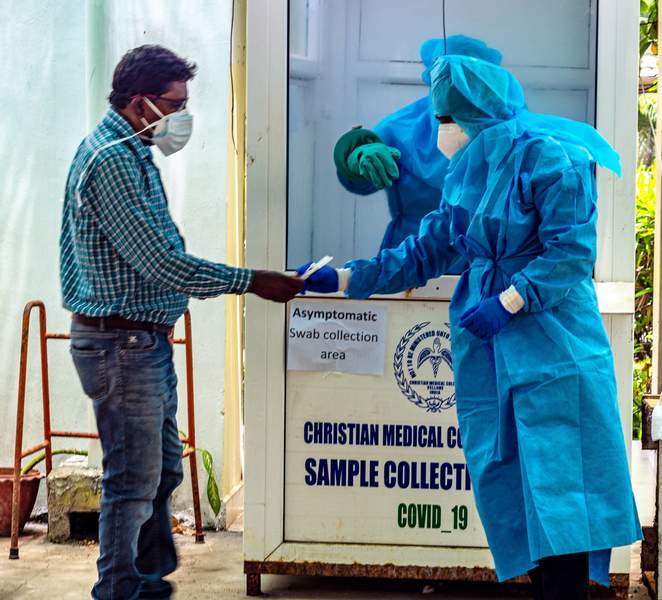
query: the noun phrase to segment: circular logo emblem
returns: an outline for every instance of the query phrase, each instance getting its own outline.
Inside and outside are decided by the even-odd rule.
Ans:
[[[429,412],[439,412],[455,405],[455,393],[450,346],[450,332],[448,323],[441,330],[432,327],[430,322],[421,322],[407,331],[398,344],[394,354],[393,366],[396,383],[405,397],[417,406]]]

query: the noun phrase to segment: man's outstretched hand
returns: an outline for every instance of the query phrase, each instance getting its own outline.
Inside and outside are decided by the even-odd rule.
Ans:
[[[287,302],[293,299],[297,294],[303,290],[304,285],[304,281],[298,277],[289,276],[275,271],[258,270],[254,272],[253,281],[247,291],[265,299],[281,303]]]

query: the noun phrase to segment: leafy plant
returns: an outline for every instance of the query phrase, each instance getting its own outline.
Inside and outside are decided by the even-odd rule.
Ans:
[[[651,166],[655,158],[656,121],[657,119],[657,93],[643,93],[639,95],[638,108],[638,146],[639,162],[647,167]]]
[[[207,487],[207,498],[215,516],[217,516],[221,508],[221,499],[217,483],[213,471],[213,461],[211,453],[204,449],[196,449],[201,453],[203,460],[203,464],[208,476]]]
[[[204,468],[208,476],[206,489],[208,502],[215,516],[217,516],[221,508],[221,498],[217,482],[214,474],[213,463],[213,458],[210,452],[206,449],[196,448],[196,451],[201,454]],[[185,432],[179,431],[180,435],[183,439],[187,439],[187,435]],[[187,443],[184,448],[188,447]]]
[[[650,47],[653,54],[657,54],[658,34],[658,0],[640,0],[640,56],[643,56]]]
[[[213,457],[209,451],[205,449],[197,448],[196,450],[201,454],[203,465],[208,477],[206,489],[207,493],[207,498],[214,515],[218,517],[221,507],[221,499],[218,485],[214,473]],[[28,462],[21,470],[21,474],[26,474],[45,459],[45,452],[41,452]],[[52,451],[52,456],[65,454],[87,456],[88,451],[80,449],[57,449]],[[182,437],[186,438],[186,433],[179,431]],[[186,443],[185,447],[189,447]]]
[[[633,389],[634,393],[633,416],[633,436],[638,440],[641,436],[641,420],[643,396],[651,390],[652,321],[653,289],[653,261],[656,193],[655,189],[656,165],[650,167],[640,164],[637,173],[636,216],[636,241],[635,302],[634,369]]]
[[[205,449],[197,448],[196,450],[201,454],[204,468],[208,476],[206,489],[207,493],[207,499],[216,517],[221,510],[221,499],[218,485],[214,473],[213,458],[210,452]],[[21,470],[21,474],[26,474],[37,465],[45,459],[45,452],[41,452],[29,461]],[[88,452],[84,449],[57,449],[52,451],[52,456],[65,454],[87,456]],[[184,438],[187,437],[185,433],[180,431],[180,435]],[[185,447],[189,447],[186,443]]]

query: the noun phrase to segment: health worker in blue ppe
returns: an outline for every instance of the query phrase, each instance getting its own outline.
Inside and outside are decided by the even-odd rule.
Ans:
[[[343,288],[351,299],[393,293],[420,286],[444,273],[458,255],[467,263],[456,288],[450,306],[453,363],[459,424],[478,509],[501,581],[529,572],[537,598],[587,599],[589,578],[608,586],[610,548],[628,545],[641,538],[617,402],[613,358],[598,307],[592,276],[596,254],[596,164],[620,174],[619,156],[593,128],[583,123],[528,112],[520,83],[505,69],[475,58],[449,55],[438,59],[432,71],[432,104],[440,122],[439,147],[451,159],[439,209],[423,218],[418,235],[407,237],[397,249],[384,249],[374,259],[349,261],[342,270],[324,267],[306,281],[308,291],[332,292]]]
[[[353,128],[338,139],[334,151],[334,157],[339,181],[350,192],[361,195],[370,195],[381,189],[386,191],[391,219],[384,233],[380,249],[397,247],[407,236],[417,233],[423,216],[438,208],[449,160],[437,150],[438,125],[434,117],[429,94],[387,116],[371,130],[360,127]],[[472,56],[497,64],[501,64],[502,54],[479,40],[460,35],[429,39],[421,45],[420,55],[425,68],[421,80],[430,87],[430,71],[436,58],[446,53],[450,54]]]

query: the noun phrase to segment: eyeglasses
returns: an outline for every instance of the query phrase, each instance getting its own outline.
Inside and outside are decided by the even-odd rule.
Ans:
[[[184,100],[166,98],[160,95],[145,94],[145,97],[149,97],[151,99],[160,100],[169,104],[172,106],[175,112],[182,110],[186,107],[188,101],[188,97],[183,99]]]

